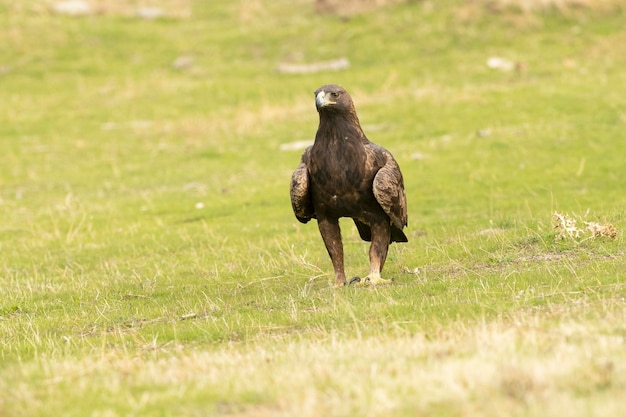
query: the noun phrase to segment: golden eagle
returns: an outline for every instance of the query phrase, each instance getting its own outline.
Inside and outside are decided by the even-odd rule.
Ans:
[[[361,128],[351,96],[340,85],[324,85],[315,91],[315,102],[319,117],[319,124],[314,143],[304,151],[300,164],[292,175],[290,192],[293,211],[300,222],[306,223],[313,218],[317,219],[319,230],[332,262],[335,274],[335,286],[346,285],[342,239],[338,218],[345,217],[352,218],[362,239],[371,242],[369,254],[370,262],[369,274],[365,279],[353,278],[350,282],[357,282],[361,285],[390,283],[380,275],[386,259],[390,243],[409,241],[402,229],[408,224],[407,207],[402,173],[391,153],[384,148],[369,141]]]

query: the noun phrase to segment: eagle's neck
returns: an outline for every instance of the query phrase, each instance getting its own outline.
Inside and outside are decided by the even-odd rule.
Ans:
[[[367,143],[368,141],[362,129],[358,118],[355,112],[344,113],[336,112],[328,112],[326,113],[320,113],[320,121],[316,137],[315,142],[320,144],[329,145],[333,142],[346,140],[356,142]]]

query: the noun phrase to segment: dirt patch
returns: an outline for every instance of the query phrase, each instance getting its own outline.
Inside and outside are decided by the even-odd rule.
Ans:
[[[374,10],[376,9],[394,4],[398,4],[406,2],[406,0],[315,0],[315,10],[320,13],[334,14],[336,15],[348,17],[360,13]]]

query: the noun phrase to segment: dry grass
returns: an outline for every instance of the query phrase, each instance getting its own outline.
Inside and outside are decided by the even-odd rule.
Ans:
[[[136,0],[83,0],[88,9],[83,9],[79,6],[63,6],[70,3],[63,0],[27,0],[18,2],[7,2],[7,5],[12,13],[33,13],[46,14],[59,12],[73,14],[70,12],[62,12],[61,10],[71,10],[75,7],[80,11],[76,15],[87,14],[133,16],[177,18],[186,18],[190,16],[192,11],[191,0],[152,0],[148,1]]]
[[[549,10],[557,10],[563,12],[573,9],[578,9],[582,8],[587,9],[606,10],[624,6],[624,2],[620,0],[466,0],[469,5],[483,4],[493,10],[498,11],[509,9],[515,9],[527,13],[539,12]],[[349,16],[360,13],[374,10],[378,8],[400,3],[407,2],[407,0],[350,0],[346,1],[338,0],[315,0],[315,8],[317,12],[336,14],[342,16]]]
[[[584,306],[521,312],[511,319],[433,331],[429,334],[401,334],[365,338],[320,334],[317,340],[288,341],[265,339],[247,346],[225,345],[215,349],[195,349],[174,344],[159,345],[157,340],[144,346],[144,354],[108,349],[80,359],[41,360],[14,367],[0,385],[8,400],[0,408],[10,413],[17,410],[26,415],[37,410],[42,403],[30,400],[37,398],[50,405],[72,385],[71,396],[87,397],[94,391],[106,392],[112,403],[126,403],[134,412],[141,413],[184,397],[189,401],[174,408],[186,415],[195,415],[201,411],[193,406],[195,398],[212,398],[216,413],[231,415],[320,416],[426,415],[428,410],[441,409],[458,416],[482,410],[483,415],[515,415],[526,412],[533,415],[617,415],[622,406],[621,399],[626,392],[625,336],[618,330],[625,319],[621,301],[607,302],[605,316],[584,320],[576,318],[584,311]],[[559,316],[560,320],[552,327],[545,327],[545,315]],[[23,384],[9,383],[16,380],[29,381]]]
[[[4,111],[5,161],[2,166],[0,294],[0,416],[235,415],[320,416],[519,415],[619,415],[625,394],[623,201],[619,194],[622,143],[623,29],[619,16],[589,14],[579,38],[571,33],[572,21],[550,13],[493,12],[484,0],[419,1],[366,14],[350,21],[313,13],[313,1],[196,1],[189,19],[166,18],[192,5],[192,1],[91,1],[100,15],[72,18],[52,14],[54,0],[0,1],[8,18],[5,84],[10,105]],[[281,143],[305,143],[314,136],[317,119],[310,92],[330,77],[350,88],[368,136],[393,150],[401,161],[413,210],[412,244],[392,247],[388,267],[398,283],[383,290],[327,289],[332,269],[314,224],[302,228],[292,216],[285,188],[299,154],[276,152]],[[565,208],[598,212],[598,221],[615,223],[617,238],[554,241],[550,213]],[[278,74],[276,62],[314,62],[349,56],[349,70],[330,74]],[[345,228],[347,267],[367,264],[367,249],[352,226]],[[524,74],[491,71],[484,62],[492,55],[529,64]],[[139,6],[163,7],[165,19],[139,23],[134,13]],[[499,18],[544,22],[539,29],[512,33]],[[482,17],[455,26],[454,14],[464,6]],[[361,3],[380,7],[393,2],[381,0]]]
[[[553,212],[553,218],[554,228],[557,233],[556,240],[569,239],[576,241],[592,239],[599,237],[605,237],[613,239],[617,238],[618,232],[614,225],[609,223],[605,224],[601,224],[596,222],[589,222],[583,221],[585,227],[584,229],[578,228],[576,219],[575,219],[566,214],[561,214],[557,212]]]
[[[315,10],[321,13],[328,13],[337,14],[343,16],[348,16],[363,12],[374,10],[380,7],[388,6],[394,4],[402,3],[404,0],[315,0]]]
[[[495,9],[514,8],[526,12],[533,12],[547,10],[555,10],[564,11],[576,8],[599,9],[607,9],[624,6],[622,0],[486,0],[482,1]]]

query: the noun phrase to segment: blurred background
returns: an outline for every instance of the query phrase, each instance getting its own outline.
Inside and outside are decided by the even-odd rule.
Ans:
[[[85,244],[124,252],[146,242],[146,234],[161,242],[185,231],[193,236],[211,231],[207,244],[215,247],[218,236],[267,237],[302,233],[291,213],[287,189],[289,178],[304,148],[311,143],[318,123],[311,93],[321,84],[340,83],[352,93],[367,136],[393,151],[405,174],[413,236],[496,226],[508,228],[522,220],[549,230],[552,210],[563,210],[621,219],[623,160],[617,156],[624,150],[626,41],[623,3],[616,0],[455,0],[435,1],[334,0],[148,1],[26,0],[0,2],[0,147],[0,205],[3,241],[9,249],[19,242],[38,251],[78,251]],[[129,232],[138,239],[119,240],[118,231]],[[30,259],[26,251],[16,251],[17,258]],[[307,236],[317,235],[314,228],[306,228]]]

